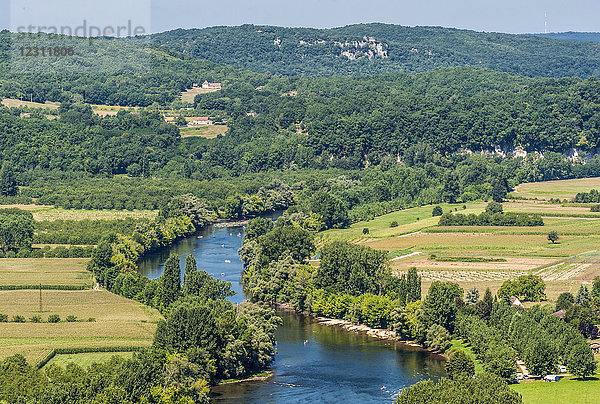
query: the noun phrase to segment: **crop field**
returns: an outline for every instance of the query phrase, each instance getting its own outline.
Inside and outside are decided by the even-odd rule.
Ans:
[[[194,137],[203,137],[209,139],[213,139],[220,135],[226,135],[229,126],[223,125],[213,125],[211,126],[196,127],[184,128],[180,128],[181,138]]]
[[[561,199],[572,198],[577,193],[600,187],[600,178],[580,180],[552,181],[544,183],[526,184],[518,188],[518,193],[537,200],[511,200],[503,203],[504,211],[542,215],[545,226],[530,227],[506,226],[438,226],[439,217],[431,217],[433,206],[408,209],[354,224],[348,229],[326,231],[321,240],[345,240],[388,252],[393,273],[399,275],[406,272],[410,267],[416,267],[422,276],[424,293],[433,281],[457,281],[464,290],[474,286],[482,291],[488,287],[494,292],[507,280],[526,274],[538,274],[547,284],[546,294],[551,301],[564,291],[576,292],[581,284],[590,284],[594,277],[600,275],[600,214],[591,212],[589,206],[570,204],[552,204],[542,199],[556,198],[559,194]],[[451,205],[445,204],[440,205],[444,212],[450,211],[465,214],[484,212],[486,202],[472,203]],[[560,237],[555,245],[547,240],[547,236],[550,231],[556,231]],[[397,221],[398,227],[390,227],[391,221]],[[369,234],[363,234],[363,228],[369,228]]]
[[[550,181],[534,183],[527,183],[517,186],[513,194],[520,197],[544,199],[556,198],[563,199],[573,199],[578,192],[588,192],[592,189],[600,189],[600,177],[596,177],[594,178]]]
[[[193,103],[194,101],[195,96],[199,94],[204,94],[214,92],[220,90],[214,89],[205,89],[200,87],[196,87],[196,88],[189,89],[181,93],[181,101],[189,103]]]
[[[36,285],[40,284],[47,285],[69,285],[78,286],[83,285],[91,288],[93,284],[93,278],[91,273],[85,269],[88,259],[74,258],[52,258],[30,259],[19,258],[11,259],[0,259],[0,285]]]
[[[157,322],[161,317],[158,311],[106,291],[93,290],[79,291],[57,291],[51,290],[42,292],[42,313],[39,312],[39,292],[35,290],[21,290],[17,291],[0,291],[0,313],[9,315],[9,319],[16,315],[25,317],[26,323],[0,323],[0,359],[20,352],[32,363],[37,363],[56,348],[124,346],[146,346],[151,345]],[[47,317],[52,314],[58,314],[62,320],[58,323],[47,323]],[[28,319],[38,314],[44,323],[33,323]],[[64,322],[68,315],[76,316],[77,322]]]
[[[66,209],[45,205],[32,205],[14,204],[12,205],[0,205],[0,209],[13,208],[17,208],[31,212],[36,221],[74,220],[82,220],[86,219],[93,220],[107,220],[124,219],[128,217],[136,219],[144,218],[153,219],[157,216],[158,211],[154,210],[136,210],[132,211],[118,210],[88,210]]]
[[[97,353],[62,354],[58,354],[51,359],[46,366],[55,365],[63,367],[71,363],[77,364],[82,367],[86,368],[95,363],[102,363],[110,360],[113,356],[117,356],[128,359],[133,356],[133,352],[99,352]]]
[[[3,105],[10,108],[18,107],[41,108],[58,109],[60,104],[51,102],[41,103],[27,101],[23,101],[16,99],[4,98],[1,103]]]

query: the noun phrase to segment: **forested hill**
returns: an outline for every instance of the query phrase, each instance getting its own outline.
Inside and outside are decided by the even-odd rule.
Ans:
[[[529,76],[563,77],[568,76],[590,77],[600,75],[600,48],[597,44],[560,41],[532,36],[479,32],[437,27],[409,27],[381,24],[362,24],[331,29],[285,28],[280,27],[245,25],[234,27],[215,27],[203,29],[178,30],[152,35],[155,43],[164,45],[181,52],[219,63],[239,66],[257,72],[267,72],[289,76],[298,75],[322,76],[368,74],[391,72],[422,72],[442,67],[474,66]]]

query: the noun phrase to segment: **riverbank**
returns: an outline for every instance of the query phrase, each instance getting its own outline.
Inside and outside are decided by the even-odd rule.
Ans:
[[[219,386],[224,385],[240,383],[254,381],[266,381],[273,377],[274,373],[271,371],[265,371],[267,372],[262,372],[243,379],[228,379],[219,381],[215,386]]]

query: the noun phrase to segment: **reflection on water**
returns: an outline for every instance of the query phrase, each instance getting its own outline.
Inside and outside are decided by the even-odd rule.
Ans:
[[[249,382],[219,386],[213,389],[214,396],[213,401],[220,403],[278,403],[325,402],[362,403],[390,402],[400,389],[428,377],[437,378],[443,374],[443,363],[434,356],[406,345],[389,341],[382,341],[335,327],[318,324],[312,318],[287,312],[280,312],[285,324],[276,331],[278,353],[273,365],[274,377],[265,382]],[[199,269],[205,270],[217,278],[229,281],[237,294],[230,299],[237,303],[243,301],[241,282],[242,265],[236,252],[241,246],[243,227],[222,228],[210,227],[197,235],[178,242],[170,250],[148,255],[140,264],[140,271],[151,278],[158,278],[164,269],[164,263],[172,251],[180,256],[183,270],[185,257],[190,254],[196,257]]]

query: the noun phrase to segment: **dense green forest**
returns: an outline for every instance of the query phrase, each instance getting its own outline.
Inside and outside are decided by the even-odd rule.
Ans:
[[[382,24],[361,24],[331,29],[289,28],[247,25],[235,27],[215,27],[202,29],[176,30],[153,35],[151,41],[184,53],[219,63],[243,67],[253,71],[294,76],[302,75],[323,76],[369,74],[389,72],[422,72],[442,67],[475,66],[530,76],[562,77],[567,76],[588,77],[600,73],[600,57],[597,46],[590,43],[576,43],[529,36],[480,32],[438,27],[410,27]]]
[[[214,212],[234,212],[229,217],[242,217],[289,206],[291,201],[283,203],[277,199],[285,186],[298,197],[298,202],[307,201],[316,190],[329,191],[349,211],[350,221],[416,204],[490,198],[496,184],[502,184],[504,196],[515,183],[600,175],[599,159],[593,157],[600,139],[600,85],[596,79],[535,79],[472,68],[456,68],[414,75],[400,74],[352,78],[270,78],[261,92],[248,82],[235,82],[221,91],[196,97],[196,111],[210,111],[230,117],[228,135],[211,140],[197,137],[181,138],[178,127],[165,122],[159,112],[145,110],[138,114],[122,111],[115,116],[97,117],[88,105],[76,102],[64,102],[52,120],[39,113],[21,117],[22,108],[0,108],[0,129],[2,194],[6,201],[36,201],[68,208],[107,209],[159,209],[174,196],[190,194],[206,199]]]
[[[76,100],[94,104],[134,106],[166,105],[178,100],[180,92],[206,80],[228,83],[231,80],[260,84],[263,80],[262,75],[192,57],[188,57],[164,47],[154,45],[148,40],[133,42],[129,40],[101,39],[89,39],[41,34],[13,34],[3,30],[0,34],[0,97],[21,98],[38,102],[50,101],[59,102]],[[61,46],[74,48],[74,56],[51,58],[20,57],[17,50],[22,46]]]

